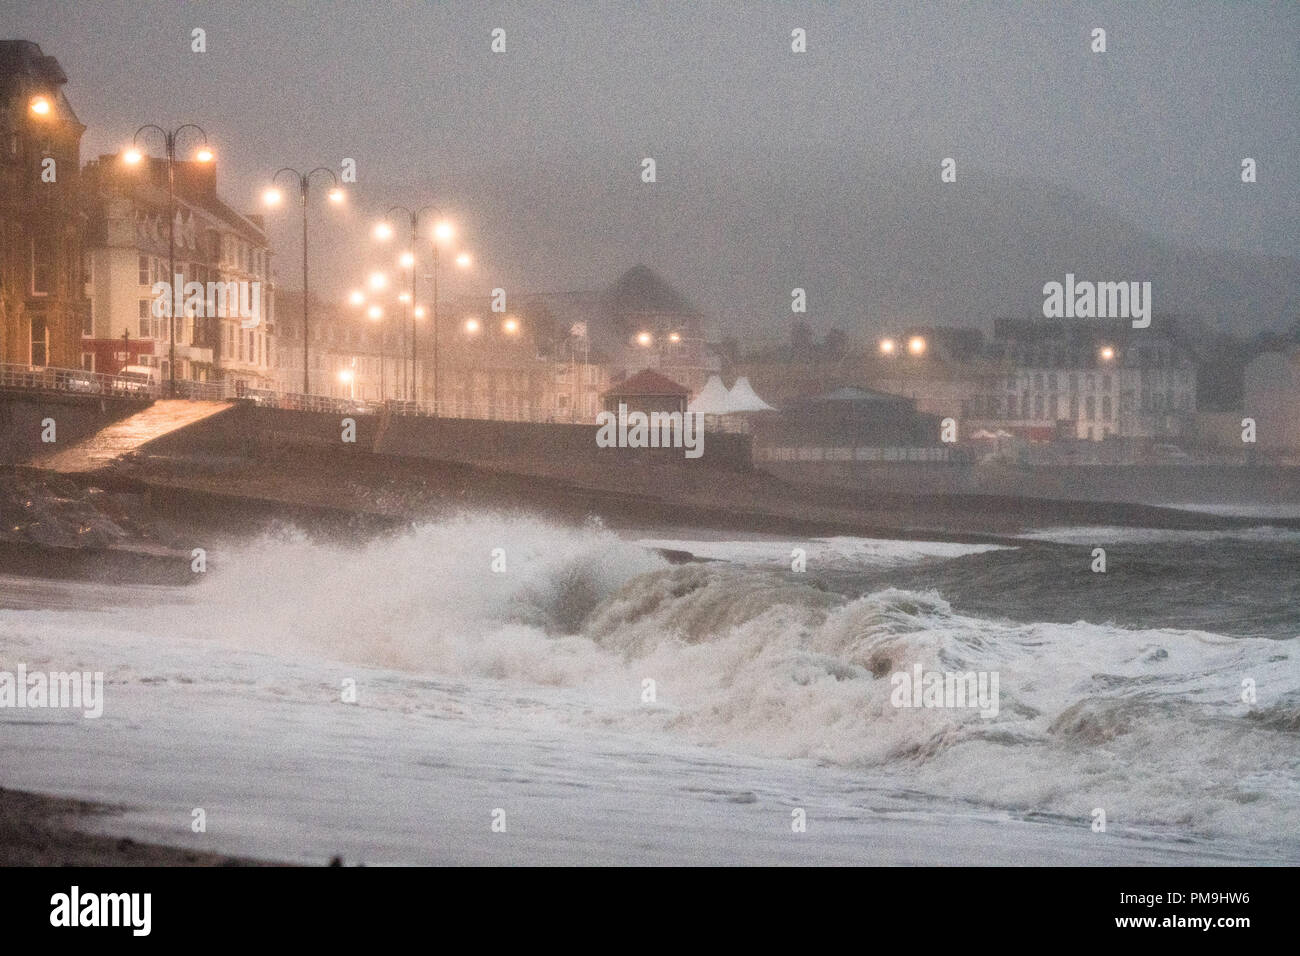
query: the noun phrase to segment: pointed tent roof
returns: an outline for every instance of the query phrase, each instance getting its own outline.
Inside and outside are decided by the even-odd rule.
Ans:
[[[725,414],[730,410],[729,401],[730,396],[728,391],[718,375],[711,375],[705,385],[688,406],[688,411],[704,414],[716,415]]]
[[[727,405],[730,412],[742,412],[776,410],[755,393],[747,377],[743,375],[737,379],[729,393]]]

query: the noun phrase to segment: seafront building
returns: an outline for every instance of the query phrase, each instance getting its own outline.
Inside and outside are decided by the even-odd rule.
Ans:
[[[4,40],[0,42],[0,363],[39,367],[77,367],[81,359],[81,340],[88,316],[82,293],[82,244],[85,223],[80,200],[80,142],[84,129],[62,89],[68,80],[55,57],[45,55],[38,44],[24,40]]]
[[[101,156],[84,168],[83,184],[89,218],[86,258],[85,292],[90,311],[82,343],[83,367],[112,372],[127,364],[157,368],[160,381],[170,378],[170,332],[168,316],[155,314],[153,284],[176,281],[169,274],[167,161],[146,156],[134,165],[119,154]],[[260,216],[240,214],[218,197],[216,161],[176,160],[175,268],[183,283],[237,283],[258,295],[259,323],[250,329],[231,305],[220,311],[212,307],[181,309],[176,320],[176,379],[227,383],[237,387],[270,388],[276,384],[276,306],[271,271],[271,248]]]

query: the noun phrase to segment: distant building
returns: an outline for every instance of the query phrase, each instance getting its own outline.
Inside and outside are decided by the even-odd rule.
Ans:
[[[1233,424],[1233,431],[1237,440],[1234,444],[1240,445],[1240,418],[1253,418],[1256,425],[1256,447],[1265,453],[1300,454],[1300,349],[1294,349],[1287,353],[1266,353],[1255,358],[1245,369],[1243,411]]]
[[[912,330],[894,339],[883,339],[867,364],[867,378],[876,389],[913,398],[919,411],[958,420],[961,438],[980,428],[996,429],[1037,440],[1074,439],[1099,441],[1106,438],[1170,439],[1189,435],[1195,428],[1196,371],[1192,353],[1180,339],[1176,322],[1159,318],[1147,329],[1135,330],[1128,321],[1068,321],[1036,319],[996,319],[993,338],[985,343],[969,330]]]
[[[997,320],[988,355],[1006,363],[1008,373],[965,410],[966,419],[985,420],[1008,430],[1034,434],[1038,437],[1064,437],[1097,440],[1112,436],[1130,439],[1172,439],[1190,434],[1194,429],[1196,406],[1196,370],[1191,353],[1179,339],[1176,321],[1158,316],[1147,329],[1133,329],[1129,320],[1063,322],[1059,320]]]
[[[721,361],[708,347],[703,316],[686,298],[650,268],[640,265],[625,272],[600,296],[597,316],[590,324],[593,343],[609,356],[614,377],[633,374],[643,369],[653,369],[694,393],[701,389],[709,377],[721,371]]]
[[[77,367],[81,361],[81,338],[88,315],[83,293],[81,262],[84,221],[80,208],[80,140],[84,130],[62,90],[68,79],[54,57],[44,55],[38,44],[24,40],[0,40],[0,362],[36,366]]]
[[[167,162],[150,156],[135,166],[126,164],[120,155],[105,155],[85,166],[83,180],[90,223],[87,244],[86,292],[92,306],[82,347],[96,371],[114,371],[127,363],[154,366],[164,381],[170,377],[170,319],[153,313],[154,282],[174,282],[169,267]],[[179,160],[175,164],[176,220],[174,225],[176,271],[186,283],[246,283],[248,290],[258,289],[260,321],[254,328],[244,328],[241,318],[229,304],[224,315],[209,314],[217,310],[184,308],[176,318],[176,378],[203,381],[227,381],[261,389],[276,386],[276,312],[271,274],[271,250],[260,215],[241,215],[217,197],[215,161]]]
[[[313,298],[310,307],[311,340],[308,344],[310,394],[361,401],[377,401],[398,396],[403,373],[409,374],[409,360],[405,359],[394,320],[376,323],[356,308]],[[303,392],[302,293],[296,290],[277,290],[276,299],[277,314],[273,376],[280,391],[295,394]]]
[[[649,412],[685,412],[690,394],[688,389],[653,370],[646,369],[609,388],[603,395],[604,410],[617,413],[620,405],[625,405],[629,413],[634,411]]]
[[[826,393],[785,401],[777,416],[764,416],[754,428],[764,443],[822,444],[841,446],[918,446],[938,444],[939,435],[938,417],[918,413],[914,402],[907,398],[874,390],[854,387],[843,387]]]

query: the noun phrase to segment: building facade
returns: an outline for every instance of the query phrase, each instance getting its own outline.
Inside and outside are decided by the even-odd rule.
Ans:
[[[80,139],[84,130],[62,90],[68,79],[53,56],[46,56],[37,44],[23,40],[0,40],[0,362],[29,366],[75,367],[79,364],[80,342],[87,316],[82,279],[82,246],[84,223],[80,202]]]
[[[112,373],[125,365],[151,366],[163,382],[171,377],[171,297],[155,290],[155,283],[197,283],[204,289],[199,299],[186,295],[175,312],[176,379],[231,383],[237,387],[268,388],[276,386],[276,305],[271,273],[271,249],[259,215],[240,215],[217,195],[215,161],[177,160],[175,165],[174,276],[170,274],[169,209],[166,160],[149,157],[132,166],[120,155],[105,155],[87,165],[82,177],[90,220],[87,241],[85,288],[90,307],[81,347],[83,367]]]

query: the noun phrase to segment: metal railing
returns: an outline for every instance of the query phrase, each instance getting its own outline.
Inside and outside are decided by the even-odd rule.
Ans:
[[[85,370],[11,364],[0,364],[0,388],[21,388],[42,391],[76,394],[148,398],[157,398],[162,387],[156,382],[149,382],[129,376],[100,373]]]
[[[176,397],[191,400],[238,400],[264,407],[302,411],[352,415],[378,414],[388,407],[390,414],[404,416],[440,417],[521,422],[568,424],[576,421],[571,415],[517,402],[470,402],[452,399],[442,402],[440,407],[431,402],[394,399],[380,401],[313,395],[251,387],[232,381],[206,382],[178,378],[175,383]],[[170,383],[160,381],[145,381],[130,374],[101,373],[84,370],[9,364],[0,364],[0,388],[17,388],[82,395],[128,397],[152,400],[167,397]],[[575,423],[588,424],[592,422],[578,419]]]

